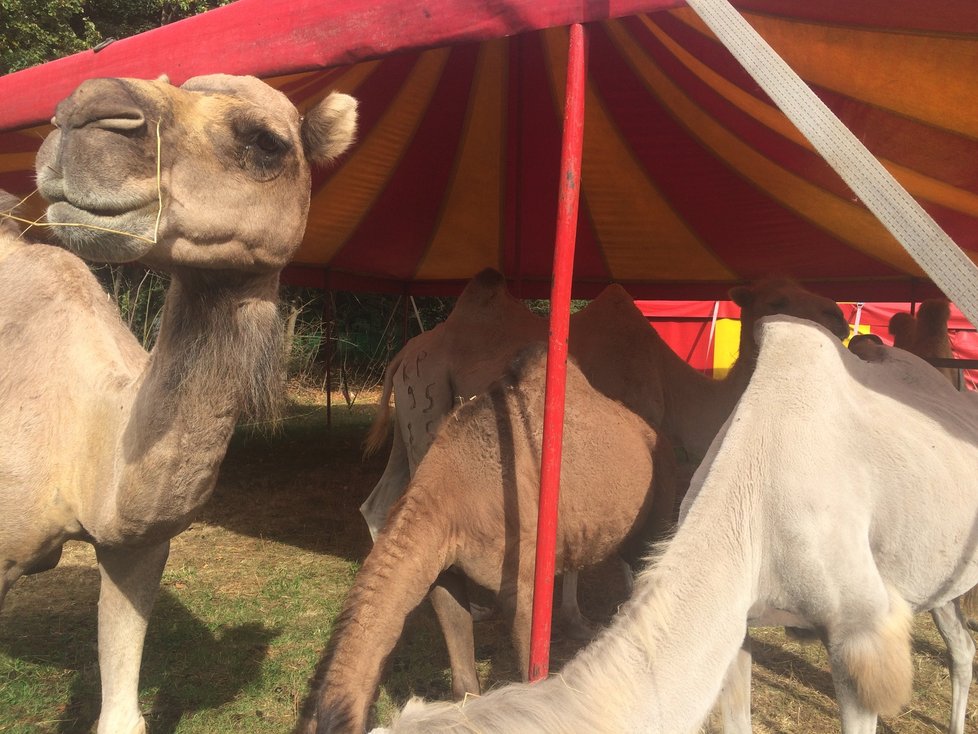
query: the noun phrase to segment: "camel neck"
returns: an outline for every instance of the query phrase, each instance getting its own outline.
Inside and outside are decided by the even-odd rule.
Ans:
[[[117,510],[121,524],[141,523],[143,533],[154,527],[187,524],[192,513],[209,497],[238,416],[244,411],[273,402],[271,395],[281,378],[281,334],[276,303],[277,276],[208,275],[175,274],[166,298],[159,336],[145,372],[138,383],[132,408],[122,437],[123,465]]]
[[[400,636],[408,614],[422,602],[440,573],[455,560],[448,550],[451,543],[445,524],[452,514],[443,504],[434,503],[427,486],[413,484],[391,515],[359,572],[335,626],[319,674],[321,686],[317,684],[319,731],[342,732],[363,732],[369,707],[375,697],[384,664]]]
[[[711,709],[723,685],[725,676],[743,641],[758,578],[754,549],[756,534],[748,495],[738,497],[715,491],[698,499],[661,557],[637,579],[634,594],[603,633],[558,673],[545,681],[530,685],[513,684],[463,704],[410,705],[389,731],[396,734],[418,734],[431,731],[520,732],[527,734],[569,734],[586,731],[596,734],[650,733],[657,734],[696,731]],[[739,486],[731,492],[748,492]]]

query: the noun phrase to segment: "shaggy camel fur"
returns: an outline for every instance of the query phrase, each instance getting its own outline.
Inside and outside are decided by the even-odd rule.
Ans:
[[[528,657],[534,572],[546,361],[545,347],[531,346],[517,359],[512,372],[480,396],[460,407],[443,425],[360,570],[335,627],[308,708],[300,732],[362,733],[386,659],[400,636],[406,616],[424,599],[433,581],[452,564],[479,586],[495,592],[511,625],[513,642],[525,676]],[[600,395],[571,361],[568,372],[556,562],[557,571],[594,565],[614,553],[624,539],[649,524],[652,533],[671,526],[675,505],[675,457],[668,443],[657,438],[647,423],[619,403]],[[470,617],[467,654],[472,687],[477,687]],[[461,610],[469,608],[464,596],[457,601]]]
[[[637,581],[635,592],[607,629],[556,676],[534,685],[512,684],[460,705],[410,702],[388,731],[548,734],[649,732],[667,734],[693,731],[708,714],[749,624],[791,624],[824,629],[845,734],[872,734],[878,712],[895,712],[909,700],[912,674],[910,628],[912,610],[939,609],[978,582],[978,400],[970,393],[959,393],[923,360],[899,350],[888,350],[883,362],[863,362],[818,325],[786,317],[763,319],[758,328],[760,351],[753,379],[694,476],[676,535]]]
[[[752,326],[758,317],[781,312],[818,321],[844,338],[849,328],[836,302],[813,294],[790,281],[778,279],[732,289],[730,296],[742,308],[740,358],[724,380],[713,380],[694,369],[672,351],[648,323],[625,290],[616,284],[608,287],[583,310],[571,316],[569,350],[596,389],[623,404],[664,434],[690,458],[683,470],[690,474],[750,379],[755,351]],[[487,269],[469,283],[446,322],[410,340],[387,367],[379,411],[368,435],[368,449],[377,450],[388,433],[390,393],[395,392],[397,406],[392,450],[383,475],[360,509],[375,538],[392,504],[403,492],[442,421],[457,404],[484,392],[517,352],[532,341],[546,339],[548,325],[507,292],[502,275]],[[580,613],[576,597],[577,573],[569,571],[564,577],[560,618],[564,627],[575,637],[588,638],[592,631]],[[458,581],[445,578],[433,589],[432,602],[440,618],[453,606],[443,586]],[[478,691],[454,685],[455,696]]]
[[[77,254],[93,260],[121,262],[137,259],[172,274],[156,348],[148,355],[130,333],[83,261],[61,248],[19,241],[6,227],[0,239],[0,428],[0,601],[19,576],[54,568],[67,539],[93,543],[102,575],[97,629],[103,699],[98,734],[129,734],[146,731],[137,700],[139,666],[146,628],[172,537],[186,528],[211,493],[237,418],[244,410],[259,413],[273,404],[281,375],[281,327],[276,305],[279,273],[300,243],[309,206],[311,161],[325,162],[349,146],[355,129],[356,102],[346,95],[332,95],[302,117],[285,96],[255,78],[218,75],[191,79],[178,89],[164,80],[88,80],[56,108],[55,129],[42,144],[36,163],[40,192],[51,203],[46,214],[57,237]]]
[[[962,612],[963,597],[931,610],[932,619],[948,648],[952,694],[949,734],[964,734],[975,647]],[[947,331],[947,320],[950,314],[948,302],[942,299],[933,299],[922,303],[916,319],[909,314],[896,314],[891,321],[891,333],[912,352],[924,359],[934,356],[952,356]],[[749,638],[728,674],[727,682],[720,700],[726,734],[748,734],[752,731],[750,705],[751,658]],[[849,349],[867,362],[886,362],[889,349],[874,334],[860,334],[850,340]],[[954,384],[951,374],[957,370],[938,370]]]

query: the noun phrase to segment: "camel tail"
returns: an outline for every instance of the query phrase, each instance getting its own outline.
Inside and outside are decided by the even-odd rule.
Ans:
[[[374,454],[384,445],[389,431],[390,419],[390,400],[393,389],[393,377],[399,367],[402,360],[402,354],[399,352],[388,365],[385,370],[382,394],[378,404],[378,409],[363,445],[363,454],[366,459]]]
[[[891,591],[889,612],[874,629],[853,635],[843,640],[840,645],[840,657],[856,687],[861,702],[867,709],[886,715],[895,715],[910,701],[912,689],[911,628],[913,615],[908,604]]]

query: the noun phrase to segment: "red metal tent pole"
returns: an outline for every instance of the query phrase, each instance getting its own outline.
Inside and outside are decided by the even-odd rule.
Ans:
[[[533,609],[529,662],[529,679],[534,682],[548,675],[551,628],[551,613],[555,566],[555,550],[564,410],[571,290],[580,186],[585,86],[585,37],[583,25],[575,24],[570,27],[567,77],[555,244],[546,385]]]

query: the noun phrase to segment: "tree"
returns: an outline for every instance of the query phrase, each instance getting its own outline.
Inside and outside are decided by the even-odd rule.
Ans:
[[[167,24],[228,3],[231,0],[0,0],[0,73],[8,73],[91,48],[110,39],[120,39]]]

